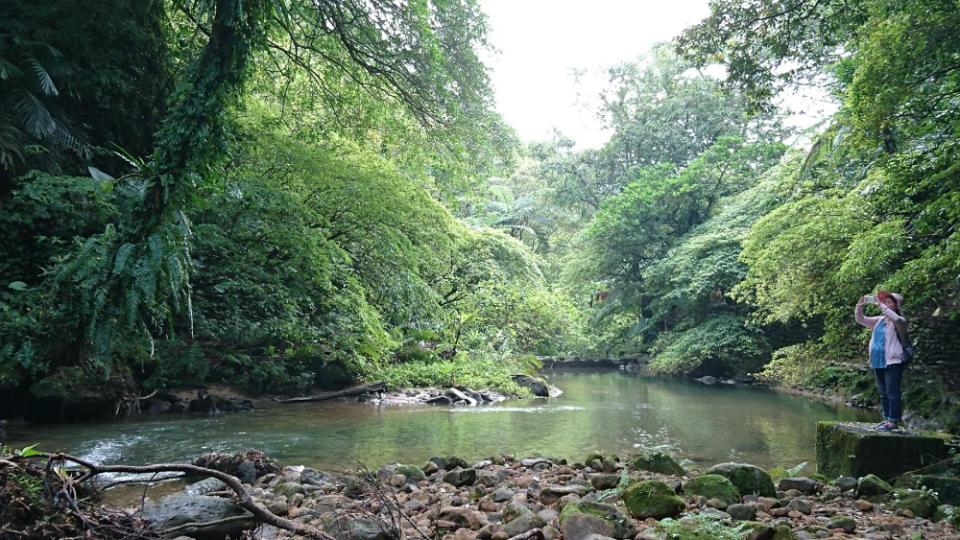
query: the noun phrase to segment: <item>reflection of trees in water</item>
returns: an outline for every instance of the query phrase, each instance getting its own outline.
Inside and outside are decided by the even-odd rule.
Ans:
[[[74,451],[110,443],[122,444],[123,459],[135,464],[162,456],[165,461],[185,460],[211,449],[233,451],[257,446],[283,462],[329,469],[353,468],[359,462],[374,466],[396,461],[420,464],[432,455],[458,455],[469,461],[507,452],[522,457],[535,453],[581,461],[591,451],[624,456],[643,450],[661,450],[702,463],[741,459],[762,466],[778,465],[791,466],[814,459],[815,420],[868,419],[871,414],[850,409],[837,410],[809,400],[751,389],[714,388],[688,383],[624,376],[616,372],[559,374],[553,380],[566,392],[562,399],[509,402],[500,407],[464,412],[438,407],[379,407],[352,403],[306,404],[261,409],[252,413],[212,418],[166,418],[158,420],[49,427],[35,433],[10,433],[43,449]]]

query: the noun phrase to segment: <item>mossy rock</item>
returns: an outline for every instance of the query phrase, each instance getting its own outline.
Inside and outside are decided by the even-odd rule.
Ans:
[[[598,534],[620,539],[631,538],[637,533],[633,522],[614,506],[590,501],[577,501],[565,505],[558,518],[558,523],[565,536],[581,536],[585,533]]]
[[[747,539],[762,538],[768,540],[795,540],[795,536],[789,526],[785,524],[780,524],[775,526],[768,524],[752,521],[746,521],[739,524],[737,531],[741,534],[740,539]]]
[[[937,492],[940,502],[946,504],[956,506],[960,506],[960,478],[942,475],[917,475],[912,477],[910,485],[915,488],[925,487]]]
[[[740,502],[741,496],[735,485],[728,479],[724,476],[716,474],[706,474],[690,480],[683,485],[683,491],[686,496],[697,495],[702,496],[708,499],[716,498],[720,500],[727,506]]]
[[[402,474],[406,477],[408,481],[417,482],[427,479],[424,472],[421,468],[414,465],[404,464],[399,464],[394,471],[395,473]]]
[[[960,509],[948,504],[940,504],[937,508],[931,520],[937,522],[946,521],[954,527],[960,529]]]
[[[668,486],[664,482],[650,480],[631,483],[623,492],[622,499],[629,513],[639,519],[653,518],[658,519],[678,516],[685,508],[685,502]]]
[[[658,452],[635,457],[630,464],[633,469],[654,472],[662,474],[681,476],[686,473],[682,466],[677,463],[672,457],[664,453]]]
[[[768,497],[776,497],[776,492],[771,477],[762,469],[753,465],[737,463],[722,463],[708,469],[705,474],[717,474],[726,477],[737,489],[742,496],[751,494]]]
[[[893,491],[893,487],[888,483],[872,473],[858,479],[856,491],[858,496],[865,497],[881,497],[886,495]]]
[[[927,518],[931,518],[935,513],[939,504],[938,498],[928,491],[922,490],[898,489],[893,492],[893,497],[890,503],[890,507],[894,510],[910,510],[916,517]]]
[[[872,473],[884,478],[893,478],[905,472],[918,469],[946,458],[947,452],[946,442],[950,436],[933,432],[914,434],[875,431],[869,424],[849,422],[818,422],[816,444],[818,472],[830,477],[843,476],[859,477]]]

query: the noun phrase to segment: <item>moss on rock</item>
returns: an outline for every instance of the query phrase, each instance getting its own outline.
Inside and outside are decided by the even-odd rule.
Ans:
[[[671,456],[661,452],[657,452],[636,457],[630,463],[631,467],[636,470],[642,470],[664,474],[681,476],[686,473],[682,466],[677,463]]]
[[[727,506],[740,502],[741,496],[735,485],[728,479],[724,476],[717,474],[706,474],[690,480],[683,485],[683,491],[686,496],[697,495],[702,496],[709,499],[715,498],[720,500]]]
[[[858,477],[872,473],[884,478],[892,478],[907,471],[915,470],[944,459],[947,453],[946,441],[948,437],[942,434],[927,432],[918,434],[884,433],[875,431],[867,424],[848,422],[818,422],[816,444],[818,472],[831,477],[842,476]]]
[[[898,489],[893,492],[893,498],[889,506],[895,510],[909,510],[914,516],[924,518],[932,518],[936,511],[939,503],[937,497],[931,492],[926,490]]]
[[[650,480],[632,483],[623,492],[622,499],[629,513],[639,519],[653,518],[658,519],[677,516],[686,508],[685,502],[668,486],[664,482]]]
[[[776,497],[776,492],[771,477],[762,469],[753,465],[738,463],[722,463],[714,466],[707,470],[706,474],[716,474],[726,477],[737,489],[742,496],[752,494],[769,497]]]

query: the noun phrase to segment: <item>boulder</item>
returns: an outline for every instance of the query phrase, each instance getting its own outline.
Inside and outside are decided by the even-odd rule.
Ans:
[[[727,477],[716,474],[706,474],[690,480],[683,485],[683,492],[685,496],[698,495],[710,499],[716,498],[723,502],[724,507],[740,502],[741,498],[739,491]]]
[[[856,494],[861,497],[874,497],[886,495],[893,490],[892,486],[877,476],[872,474],[859,478],[857,483]]]
[[[810,477],[794,477],[781,479],[778,485],[779,490],[786,491],[794,489],[805,494],[814,494],[820,490],[820,483]]]
[[[195,496],[183,494],[175,494],[163,498],[156,502],[148,501],[144,504],[141,517],[155,529],[165,529],[185,525],[195,525],[197,527],[182,531],[199,540],[221,540],[227,536],[238,537],[246,530],[256,527],[257,523],[251,514],[230,499],[207,496]],[[228,521],[221,523],[229,518],[248,518]]]
[[[513,382],[520,386],[529,390],[534,396],[541,397],[550,397],[550,389],[545,380],[524,374],[514,374],[512,377]]]
[[[738,504],[730,504],[726,509],[727,514],[729,514],[732,519],[739,521],[749,521],[754,519],[756,515],[756,510],[755,506],[747,504]]]
[[[850,534],[854,533],[857,527],[857,523],[852,517],[846,516],[840,516],[832,519],[827,523],[827,528],[832,529],[842,529],[845,533]]]
[[[502,526],[500,530],[506,533],[509,538],[536,528],[542,528],[547,524],[538,514],[529,513],[517,517]]]
[[[849,422],[818,422],[817,427],[816,447],[818,471],[830,477],[843,475],[860,477],[871,473],[888,480],[908,471],[915,470],[946,458],[948,450],[947,443],[950,436],[933,432],[915,433],[889,432],[877,432],[869,424]]]
[[[893,492],[893,497],[890,503],[890,508],[896,511],[901,510],[909,510],[916,517],[929,519],[934,515],[940,502],[932,492],[925,490],[903,489],[898,489]]]
[[[705,473],[710,474],[717,474],[726,477],[737,489],[741,495],[753,494],[768,497],[776,497],[776,491],[769,475],[762,469],[753,465],[738,463],[722,463],[709,468]]]
[[[960,478],[940,475],[916,475],[911,478],[911,485],[915,488],[920,488],[924,487],[937,492],[940,502],[946,504],[956,506],[960,506]]]
[[[443,482],[451,484],[457,487],[472,485],[475,481],[477,477],[476,469],[457,469],[447,472],[443,477]]]
[[[609,473],[599,473],[591,476],[590,479],[591,484],[595,489],[600,490],[611,489],[616,487],[620,480],[620,475]]]
[[[653,518],[658,519],[678,516],[685,508],[685,502],[668,486],[663,482],[652,480],[631,483],[623,492],[622,499],[629,513],[639,519]]]
[[[593,534],[619,539],[632,538],[636,533],[635,524],[621,512],[613,506],[600,503],[584,501],[579,501],[566,504],[559,517],[560,527],[564,540],[586,540],[588,536]]]
[[[637,457],[631,460],[630,464],[633,469],[642,470],[663,474],[681,476],[685,474],[685,470],[670,456],[661,452],[656,452]]]

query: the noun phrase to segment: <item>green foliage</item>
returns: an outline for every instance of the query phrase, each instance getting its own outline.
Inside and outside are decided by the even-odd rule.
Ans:
[[[466,355],[460,355],[451,360],[427,362],[413,362],[374,368],[366,374],[368,380],[384,381],[389,388],[399,389],[417,387],[443,387],[461,386],[476,390],[491,390],[513,396],[528,396],[530,391],[515,384],[510,376],[518,371],[516,363],[508,357],[493,355],[482,355],[473,357]]]
[[[653,371],[670,374],[708,373],[714,375],[731,375],[735,373],[748,373],[759,367],[769,354],[769,348],[760,330],[734,315],[725,314],[712,317],[689,330],[677,332],[661,332],[651,350],[655,355],[649,366]]]

